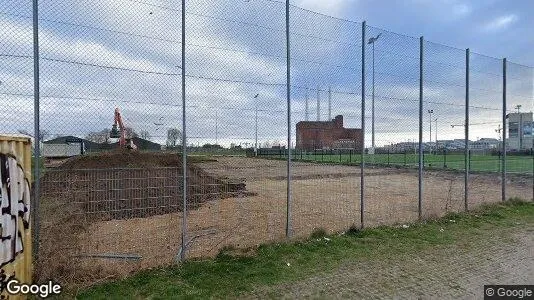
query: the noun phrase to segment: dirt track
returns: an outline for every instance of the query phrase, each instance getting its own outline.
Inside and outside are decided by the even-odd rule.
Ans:
[[[202,204],[188,207],[188,238],[192,239],[187,252],[187,258],[214,256],[223,246],[249,247],[268,242],[284,239],[286,224],[286,192],[285,161],[233,157],[219,157],[216,162],[204,162],[196,165],[212,178],[221,178],[232,181],[245,180],[247,192],[255,195],[229,198],[216,198]],[[182,213],[178,212],[139,218],[90,222],[77,236],[78,241],[76,262],[80,265],[77,272],[83,273],[91,269],[95,277],[86,279],[92,283],[96,277],[120,276],[139,269],[171,264],[180,250],[182,225]],[[292,178],[292,208],[291,225],[294,237],[307,237],[314,229],[323,228],[330,232],[343,231],[354,225],[360,226],[360,167],[303,163],[294,163]],[[364,226],[388,225],[416,221],[418,214],[418,179],[416,170],[378,169],[366,169]],[[425,172],[424,187],[423,213],[425,217],[436,217],[463,210],[463,173]],[[500,202],[500,177],[489,175],[472,175],[469,183],[470,189],[469,204],[472,208],[484,203]],[[518,196],[528,200],[532,197],[531,178],[512,177],[507,187],[509,197]],[[131,258],[115,259],[91,258],[90,255],[117,254]]]
[[[201,207],[188,211],[188,237],[195,237],[189,247],[187,258],[213,256],[224,246],[248,247],[271,241],[284,239],[286,222],[286,197],[285,162],[245,158],[230,158],[198,164],[204,171],[214,176],[245,180],[247,191],[258,194],[254,196],[222,199],[206,202]],[[323,228],[330,232],[343,231],[354,225],[359,226],[360,214],[360,184],[359,167],[321,165],[308,163],[295,163],[292,187],[292,225],[294,237],[307,237],[315,228]],[[113,220],[91,224],[85,233],[79,236],[84,254],[113,253],[139,254],[143,259],[127,262],[111,263],[105,259],[83,259],[86,264],[101,266],[106,273],[117,273],[117,264],[121,266],[122,272],[172,263],[179,249],[182,219],[180,213],[125,220]],[[373,226],[411,222],[417,220],[418,210],[417,172],[412,170],[371,169],[366,171],[365,186],[365,226]],[[437,217],[449,212],[463,211],[463,173],[425,172],[423,212],[425,217]],[[481,175],[471,175],[469,207],[473,208],[481,204],[501,201],[500,180],[497,176]],[[531,179],[514,177],[507,186],[509,197],[518,196],[528,200],[532,197]]]

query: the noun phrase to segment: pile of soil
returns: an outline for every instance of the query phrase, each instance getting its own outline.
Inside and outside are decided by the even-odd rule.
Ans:
[[[183,191],[182,180],[183,172],[181,156],[175,153],[147,152],[116,150],[116,151],[71,158],[53,170],[48,170],[43,177],[41,194],[44,199],[53,198],[55,202],[59,201],[67,203],[71,206],[77,204],[74,213],[86,215],[89,219],[98,220],[140,218],[183,211]],[[247,195],[244,182],[231,182],[207,173],[194,164],[200,158],[191,158],[187,165],[188,189],[187,210],[196,209],[204,203],[213,200],[224,198]]]
[[[105,152],[83,156],[74,157],[68,160],[57,168],[66,170],[81,169],[99,169],[122,168],[147,168],[170,167],[182,167],[182,158],[180,154],[159,152],[147,152],[123,150],[113,150],[115,151]]]

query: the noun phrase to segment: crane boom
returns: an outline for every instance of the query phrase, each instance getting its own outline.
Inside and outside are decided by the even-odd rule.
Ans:
[[[126,129],[123,122],[119,109],[120,108],[116,108],[115,110],[114,117],[114,122],[110,135],[111,138],[119,138],[119,143],[120,147],[126,147],[132,149],[138,149],[130,138],[130,143],[131,144],[127,145],[126,138]]]

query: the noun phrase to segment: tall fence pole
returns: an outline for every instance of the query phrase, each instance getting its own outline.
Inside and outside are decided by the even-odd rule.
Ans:
[[[286,0],[286,85],[287,107],[287,145],[288,149],[287,166],[287,201],[286,224],[286,235],[288,238],[291,237],[291,211],[292,207],[291,190],[291,88],[290,81],[291,77],[290,68],[290,7],[289,0]]]
[[[470,157],[469,146],[469,107],[470,103],[469,94],[469,87],[470,65],[469,67],[470,59],[470,49],[466,49],[466,79],[465,77],[466,82],[465,97],[465,146],[464,167],[465,171],[464,186],[464,201],[465,211],[468,211],[468,192],[469,170],[469,161]]]
[[[502,157],[502,167],[501,171],[502,183],[502,202],[506,201],[506,115],[507,117],[506,109],[507,105],[506,100],[506,73],[507,61],[505,57],[503,60],[503,96],[502,102],[503,100],[502,121],[503,133],[502,138],[503,136],[502,149],[503,154]]]
[[[33,45],[34,87],[34,176],[34,182],[33,186],[34,192],[33,215],[32,214],[34,229],[33,227],[34,237],[33,254],[36,259],[38,258],[39,250],[39,238],[40,224],[39,217],[40,195],[40,160],[41,156],[40,151],[40,84],[39,57],[39,38],[38,15],[38,0],[33,0],[32,8],[33,12]]]
[[[182,248],[180,260],[181,258],[182,262],[185,258],[185,254],[187,245],[186,237],[187,239],[187,163],[186,124],[186,90],[185,92],[186,84],[185,78],[186,74],[186,52],[185,46],[186,40],[185,36],[186,32],[185,13],[186,6],[185,5],[185,0],[182,0],[182,20],[181,29],[182,39],[181,50],[182,60],[181,64],[182,74],[181,82],[182,88],[182,163],[183,173],[182,171],[183,181],[183,199],[182,236]]]
[[[361,171],[360,182],[360,226],[363,230],[364,226],[364,180],[365,158],[365,66],[366,66],[365,62],[366,28],[366,24],[365,20],[362,24],[362,79],[361,86],[362,90],[361,117],[362,142],[361,149],[361,160],[360,167]]]
[[[422,211],[423,189],[423,128],[423,53],[424,39],[421,35],[420,40],[420,57],[419,68],[419,154],[418,161],[419,165],[418,184],[418,218],[421,219],[422,217]]]

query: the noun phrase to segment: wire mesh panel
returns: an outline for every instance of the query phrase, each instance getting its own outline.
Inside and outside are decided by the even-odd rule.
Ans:
[[[0,45],[0,101],[2,104],[0,108],[0,133],[20,133],[27,134],[33,132],[33,65],[32,20],[32,1],[24,1],[9,0],[0,2],[0,37],[2,41]]]
[[[502,109],[503,105],[502,90],[502,60],[497,59],[475,53],[470,53],[470,78],[469,91],[470,97],[469,144],[470,154],[469,160],[470,178],[468,183],[469,193],[469,207],[474,208],[484,203],[493,203],[501,201],[501,178],[500,173],[502,165],[502,140],[504,132],[502,130]]]
[[[40,265],[40,279],[55,278],[66,283],[86,283],[112,275],[125,275],[120,270],[126,271],[171,264],[179,251],[181,196],[180,180],[181,161],[175,152],[181,131],[180,82],[180,41],[181,8],[178,1],[170,1],[164,5],[132,0],[110,1],[71,1],[49,0],[40,2],[40,35],[41,95],[40,108],[44,158],[46,170],[42,178],[42,225]],[[80,156],[65,162],[65,157]],[[58,240],[70,241],[66,244],[56,243]],[[162,152],[168,146],[169,153]]]
[[[458,212],[464,209],[464,176],[463,172],[465,164],[465,92],[466,65],[465,61],[466,57],[465,50],[463,50],[425,41],[424,46],[424,84],[423,139],[425,147],[424,152],[424,196],[423,213],[427,216],[439,217],[448,212]]]
[[[181,192],[181,170],[175,167],[161,168],[148,167],[142,169],[130,168],[69,169],[80,161],[73,161],[57,169],[47,169],[42,179],[41,192],[41,243],[39,276],[43,278],[51,278],[67,284],[82,284],[111,276],[124,276],[135,270],[168,264],[176,255],[178,241],[174,233],[180,229],[178,213],[182,208],[177,200]],[[84,160],[87,165],[95,166],[94,161]]]
[[[418,214],[418,180],[417,169],[418,163],[419,85],[419,39],[394,33],[367,25],[366,32],[366,118],[365,149],[366,147],[365,212],[366,224],[372,225],[397,223],[415,220]]]
[[[533,158],[532,154],[533,142],[532,125],[533,121],[532,117],[533,111],[533,72],[532,68],[513,63],[507,62],[506,78],[507,82],[507,140],[508,152],[506,157],[507,187],[507,192],[506,197],[518,199],[529,200],[533,198]]]
[[[264,1],[217,0],[189,2],[186,8],[186,56],[188,151],[205,162],[199,164],[203,171],[191,171],[191,176],[198,172],[205,172],[220,182],[220,189],[234,191],[214,198],[204,205],[197,207],[188,204],[188,258],[212,255],[216,255],[221,248],[243,248],[285,237],[286,197],[286,165],[281,159],[286,156],[287,138],[285,87],[286,50],[285,43],[285,8],[283,3]],[[263,153],[273,160],[255,158]]]
[[[292,107],[291,114],[292,122],[291,127],[294,151],[292,169],[291,195],[292,199],[292,229],[297,236],[307,236],[316,231],[337,232],[344,231],[355,225],[359,226],[360,174],[359,162],[362,144],[361,117],[361,23],[345,21],[291,6],[290,16]]]

